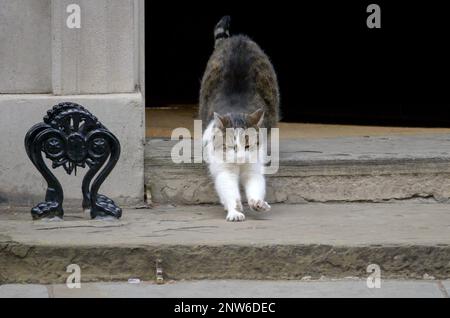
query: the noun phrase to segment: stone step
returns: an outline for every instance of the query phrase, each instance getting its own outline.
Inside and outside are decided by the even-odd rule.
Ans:
[[[81,211],[67,213],[63,222],[31,221],[29,210],[0,210],[0,283],[36,283],[45,284],[64,283],[69,275],[66,271],[68,265],[76,264],[81,268],[81,282],[106,281],[127,281],[130,277],[152,282],[156,277],[156,266],[160,268],[164,280],[233,279],[263,279],[268,280],[313,279],[368,278],[367,267],[371,264],[379,265],[383,279],[450,279],[450,205],[441,203],[404,203],[275,204],[270,212],[261,214],[248,211],[246,221],[239,223],[225,222],[225,212],[218,206],[156,206],[151,209],[129,209],[124,211],[123,219],[116,221],[89,220]]]
[[[313,139],[281,139],[280,146],[279,170],[277,174],[267,176],[267,191],[268,201],[272,203],[337,202],[350,202],[354,201],[373,202],[392,200],[403,200],[415,198],[425,198],[441,202],[450,199],[450,136],[446,134],[423,134],[421,135],[397,135],[372,137],[368,136]],[[145,182],[147,189],[147,196],[152,202],[184,204],[218,203],[213,184],[209,178],[205,164],[188,163],[176,164],[171,159],[171,148],[178,142],[165,139],[147,139],[145,155]]]

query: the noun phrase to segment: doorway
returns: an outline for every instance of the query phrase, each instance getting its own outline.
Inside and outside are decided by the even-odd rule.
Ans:
[[[365,23],[367,2],[355,2],[307,3],[300,6],[286,2],[237,1],[231,0],[223,6],[206,6],[201,3],[170,2],[146,4],[146,34],[147,50],[146,55],[147,111],[155,114],[147,117],[149,124],[163,122],[157,118],[167,118],[164,108],[176,122],[177,115],[195,118],[201,77],[213,47],[212,28],[222,16],[227,14],[232,16],[231,33],[245,33],[254,39],[270,57],[278,74],[281,96],[281,107],[282,121],[289,123],[312,123],[391,126],[450,127],[450,113],[447,109],[450,103],[445,82],[435,74],[450,74],[449,48],[439,39],[445,38],[448,28],[442,20],[437,19],[429,23],[405,28],[406,22],[401,18],[407,15],[403,10],[419,10],[380,2],[383,9],[382,28],[377,30],[369,30]]]

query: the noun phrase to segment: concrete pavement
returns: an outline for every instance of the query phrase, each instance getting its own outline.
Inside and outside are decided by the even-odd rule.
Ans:
[[[345,298],[349,297],[364,298],[396,298],[400,297],[413,298],[448,298],[450,290],[450,281],[398,281],[392,280],[382,281],[380,288],[368,288],[365,280],[312,281],[258,281],[230,280],[210,281],[190,281],[172,282],[162,285],[145,282],[136,284],[124,283],[82,283],[80,289],[70,289],[65,285],[6,285],[0,286],[0,298],[24,298],[28,297],[39,298],[106,298],[110,297],[119,298],[243,298],[287,298],[332,297]]]

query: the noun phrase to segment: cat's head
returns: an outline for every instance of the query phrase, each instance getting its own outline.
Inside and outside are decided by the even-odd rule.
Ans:
[[[246,162],[251,162],[252,158],[257,155],[260,148],[259,131],[263,124],[264,118],[264,112],[261,108],[251,113],[230,113],[222,115],[214,112],[214,124],[213,142],[215,151],[220,150],[230,158],[235,158],[239,163]]]

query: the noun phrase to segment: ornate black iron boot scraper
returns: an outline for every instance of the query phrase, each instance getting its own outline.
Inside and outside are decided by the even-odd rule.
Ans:
[[[63,191],[60,183],[44,162],[43,154],[52,161],[52,169],[62,166],[69,175],[79,167],[83,168],[87,165],[89,169],[82,180],[83,209],[90,209],[91,218],[111,216],[115,218],[120,218],[123,210],[107,197],[98,193],[101,185],[115,166],[120,156],[120,144],[117,138],[88,111],[83,106],[73,103],[65,102],[57,105],[48,111],[42,122],[35,125],[27,132],[25,139],[25,148],[31,161],[45,179],[48,185],[44,202],[37,204],[31,211],[33,219],[63,217]],[[98,173],[97,178],[91,183],[92,179]]]

